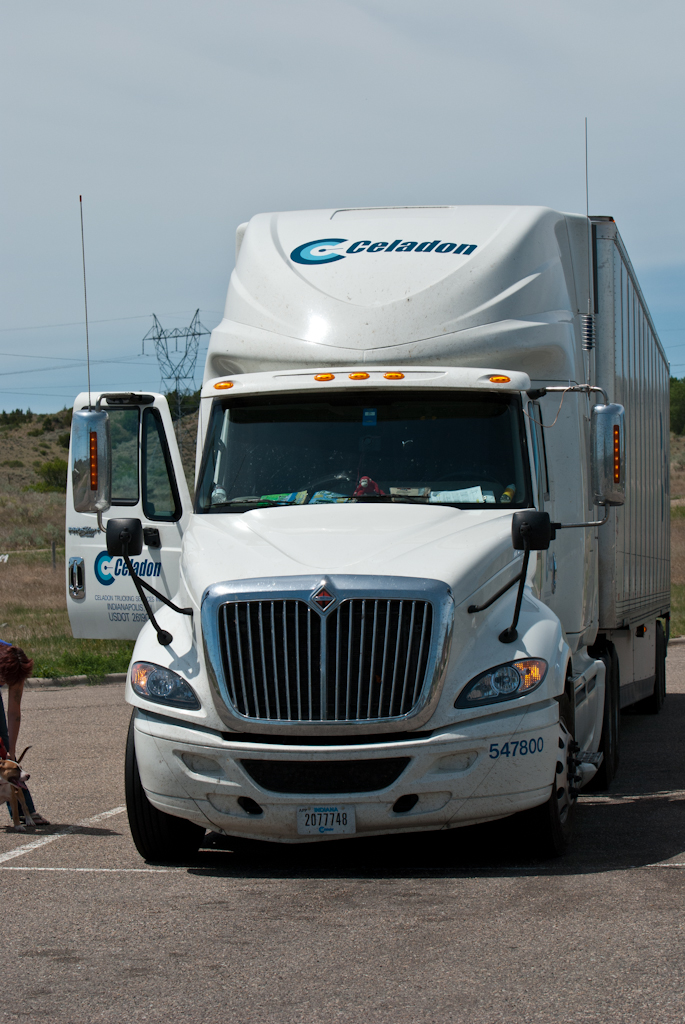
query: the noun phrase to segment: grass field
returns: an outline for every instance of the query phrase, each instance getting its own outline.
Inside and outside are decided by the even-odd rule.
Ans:
[[[134,642],[118,640],[76,640],[71,634],[66,607],[64,550],[57,549],[57,569],[52,568],[50,550],[10,553],[8,563],[0,563],[0,637],[25,649],[28,656],[34,659],[33,676],[52,678],[74,675],[87,675],[94,681],[108,673],[126,671]]]

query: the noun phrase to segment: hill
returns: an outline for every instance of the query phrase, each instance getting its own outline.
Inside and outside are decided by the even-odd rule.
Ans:
[[[65,409],[57,413],[42,415],[20,412],[0,413],[0,552],[49,547],[52,541],[63,544],[64,530],[66,476],[71,410]],[[192,495],[197,425],[197,411],[184,415],[177,430],[179,437],[186,479]]]

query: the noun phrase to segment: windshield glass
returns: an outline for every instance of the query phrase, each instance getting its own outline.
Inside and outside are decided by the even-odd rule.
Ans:
[[[528,507],[530,500],[521,404],[517,397],[501,394],[465,392],[376,392],[367,390],[354,393],[256,395],[215,401],[208,431],[196,503],[197,512],[212,513],[243,511],[257,506],[375,501],[401,501],[474,507]]]

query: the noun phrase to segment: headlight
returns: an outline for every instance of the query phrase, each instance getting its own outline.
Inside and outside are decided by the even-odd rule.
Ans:
[[[455,702],[456,708],[468,708],[507,700],[527,694],[537,688],[543,682],[548,667],[546,661],[539,659],[526,659],[496,667],[477,677],[464,688]]]
[[[136,694],[150,701],[187,709],[197,709],[201,707],[200,702],[192,688],[182,677],[168,669],[151,663],[137,662],[132,666],[131,677],[132,688]]]

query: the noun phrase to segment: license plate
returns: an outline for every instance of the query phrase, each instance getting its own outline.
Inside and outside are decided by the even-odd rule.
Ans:
[[[297,815],[297,829],[299,835],[356,834],[355,806],[329,805],[315,806],[298,808]]]

